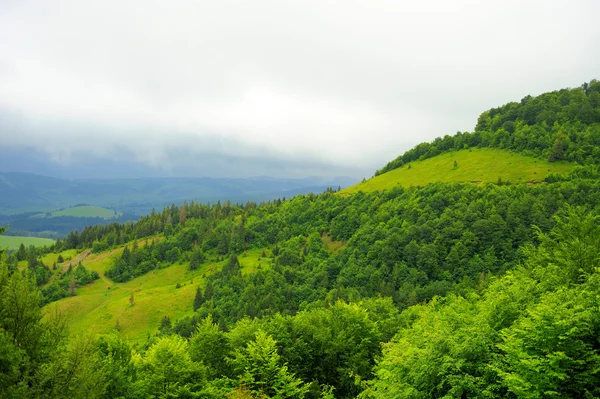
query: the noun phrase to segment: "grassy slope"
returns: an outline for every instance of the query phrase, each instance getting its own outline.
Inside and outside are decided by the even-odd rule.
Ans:
[[[69,216],[78,217],[100,217],[105,219],[109,219],[114,218],[117,216],[113,210],[95,206],[80,206],[53,212],[51,213],[51,217]]]
[[[550,163],[542,160],[503,150],[486,148],[480,149],[473,149],[447,153],[422,161],[412,162],[409,170],[407,165],[372,178],[366,181],[340,191],[341,194],[352,194],[362,191],[366,192],[387,189],[397,185],[406,186],[423,186],[432,182],[471,182],[476,183],[497,182],[499,178],[510,183],[541,182],[549,173],[567,173],[574,165],[566,162]],[[454,161],[459,165],[454,169]]]
[[[63,264],[68,263],[77,257],[77,250],[73,249],[72,249],[64,251],[59,254],[62,255],[64,262]],[[50,266],[58,260],[59,253],[48,253],[50,254],[45,254],[41,259],[43,263],[49,266]]]
[[[46,310],[52,312],[56,310],[65,316],[71,332],[75,334],[89,333],[98,334],[114,332],[118,320],[121,336],[133,343],[143,343],[149,335],[156,333],[161,318],[166,315],[173,320],[194,312],[192,306],[197,286],[204,287],[204,277],[210,273],[221,268],[225,262],[207,262],[195,271],[187,271],[187,265],[177,264],[151,272],[126,283],[116,283],[105,277],[104,273],[112,263],[112,258],[124,250],[120,248],[105,253],[88,255],[83,261],[86,268],[97,271],[102,278],[77,290],[77,296],[64,299],[49,305]],[[264,249],[248,250],[245,255],[239,257],[243,273],[250,273],[256,270],[259,266],[268,267],[271,259],[259,259]],[[133,291],[135,305],[130,306],[129,299]],[[178,283],[182,286],[176,289]]]
[[[17,236],[6,236],[2,235],[0,238],[0,249],[8,248],[9,249],[18,249],[21,243],[22,243],[27,247],[31,245],[38,247],[51,245],[55,243],[55,240],[44,238],[33,237]]]

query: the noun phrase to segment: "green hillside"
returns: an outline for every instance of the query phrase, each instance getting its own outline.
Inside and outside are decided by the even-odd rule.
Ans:
[[[0,249],[8,248],[9,250],[14,249],[18,249],[21,243],[22,243],[27,247],[32,245],[36,247],[40,247],[47,246],[54,244],[55,240],[44,238],[33,237],[19,236],[6,236],[0,235]]]
[[[59,211],[55,211],[51,213],[50,217],[60,217],[64,216],[79,217],[97,217],[106,219],[110,219],[115,218],[122,214],[113,210],[100,207],[96,206],[87,206],[78,206],[65,209]]]
[[[175,264],[162,269],[158,269],[126,283],[115,283],[104,275],[112,263],[114,258],[124,252],[123,247],[98,254],[93,254],[81,257],[82,263],[88,270],[98,272],[101,278],[94,282],[78,289],[76,295],[48,305],[45,310],[51,314],[56,310],[63,314],[71,331],[76,334],[87,333],[102,334],[118,332],[129,341],[141,344],[150,336],[156,333],[161,320],[165,316],[175,320],[187,315],[192,315],[193,311],[191,306],[198,286],[205,287],[204,277],[221,268],[226,261],[203,263],[198,270],[190,271],[187,264]],[[254,271],[258,266],[265,267],[271,264],[271,259],[261,258],[262,250],[249,251],[244,255],[238,256],[244,274]],[[130,306],[130,295],[134,295],[134,305]],[[69,262],[65,262],[62,267],[67,269]],[[64,258],[72,254],[65,253]]]
[[[515,153],[503,150],[487,148],[475,148],[447,153],[421,161],[416,161],[372,178],[356,185],[342,190],[340,194],[353,194],[360,191],[367,192],[388,189],[398,185],[405,187],[412,186],[423,186],[429,183],[436,182],[456,183],[460,182],[483,183],[495,183],[499,181],[513,183],[539,183],[550,173],[558,174],[567,173],[573,168],[574,164],[566,162],[549,162]]]

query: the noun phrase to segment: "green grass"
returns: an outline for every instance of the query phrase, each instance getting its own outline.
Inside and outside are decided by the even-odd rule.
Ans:
[[[120,213],[116,213],[112,210],[96,206],[79,206],[70,208],[58,211],[55,211],[50,214],[50,217],[72,216],[73,217],[98,217],[106,219],[111,219],[120,216]]]
[[[90,254],[81,261],[87,268],[98,272],[102,278],[93,283],[78,289],[76,296],[63,299],[47,306],[45,311],[52,313],[56,310],[65,317],[71,333],[76,334],[90,333],[97,334],[116,332],[117,320],[121,336],[135,344],[143,344],[149,335],[156,334],[161,319],[166,315],[174,321],[184,316],[193,314],[192,304],[198,286],[204,288],[206,276],[221,268],[226,261],[204,263],[198,270],[188,271],[187,264],[177,264],[151,272],[126,283],[115,283],[103,275],[113,262],[113,258],[122,252],[123,247],[99,254]],[[271,267],[271,259],[260,257],[264,249],[252,249],[239,256],[243,274],[254,272],[259,268]],[[130,306],[129,298],[133,292],[135,305]]]
[[[323,234],[321,238],[322,241],[327,251],[331,253],[336,253],[340,251],[345,245],[345,243],[341,241],[333,241],[331,237],[325,234]]]
[[[341,195],[353,194],[360,191],[367,192],[387,189],[397,186],[423,186],[432,182],[451,182],[496,183],[500,177],[504,182],[517,183],[540,183],[550,173],[568,173],[575,164],[564,162],[550,163],[546,161],[503,150],[484,148],[446,153],[426,160],[413,162],[402,167],[377,176],[358,184],[340,191]],[[456,160],[457,167],[453,166]]]
[[[68,263],[77,257],[77,250],[73,249],[69,249],[59,253],[53,253],[45,254],[41,259],[43,263],[49,266],[58,261],[58,255],[62,255],[64,261],[63,264]]]
[[[0,249],[8,248],[17,250],[22,242],[26,248],[31,245],[38,247],[53,245],[55,242],[55,240],[44,238],[33,237],[19,236],[10,236],[0,235]]]

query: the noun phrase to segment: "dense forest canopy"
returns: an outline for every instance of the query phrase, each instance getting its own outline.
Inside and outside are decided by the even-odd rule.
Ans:
[[[422,144],[386,166],[381,173],[415,159],[466,146],[495,146],[553,160],[567,159],[581,164],[568,174],[551,176],[542,184],[495,184],[439,183],[343,196],[333,190],[263,203],[186,203],[146,215],[134,223],[89,226],[46,249],[22,248],[3,257],[0,278],[0,396],[6,397],[195,398],[600,398],[600,302],[600,183],[598,170],[600,83],[593,81],[580,88],[549,93],[482,113],[475,131]],[[102,278],[125,283],[162,268],[183,267],[194,272],[210,262],[224,265],[204,276],[188,306],[191,315],[175,320],[165,316],[144,345],[131,346],[118,331],[100,336],[69,336],[61,317],[40,306],[77,293],[77,289]],[[43,264],[42,253],[72,250],[101,253],[122,248],[101,276],[78,261],[66,268]],[[261,253],[257,269],[244,273],[239,258],[249,250]],[[128,306],[136,306],[133,291]]]

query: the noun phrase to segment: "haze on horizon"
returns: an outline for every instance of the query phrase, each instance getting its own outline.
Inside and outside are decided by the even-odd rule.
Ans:
[[[185,1],[161,2],[108,0],[103,2],[11,0],[0,2],[0,169],[59,174],[70,177],[98,177],[109,172],[113,177],[178,176],[240,177],[262,175],[283,177],[324,176],[371,176],[375,170],[418,143],[458,131],[471,131],[481,111],[530,95],[577,85],[598,77],[600,58],[599,2],[592,0],[570,1],[401,1],[340,2],[326,1]]]

